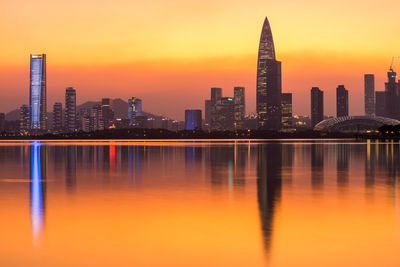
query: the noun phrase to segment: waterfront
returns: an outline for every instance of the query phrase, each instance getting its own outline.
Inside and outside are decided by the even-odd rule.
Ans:
[[[400,142],[356,142],[349,140],[313,140],[225,141],[169,141],[70,141],[16,141],[0,143],[0,218],[1,240],[0,265],[70,266],[77,265],[107,266],[111,265],[204,266],[399,266],[400,233],[399,194]]]

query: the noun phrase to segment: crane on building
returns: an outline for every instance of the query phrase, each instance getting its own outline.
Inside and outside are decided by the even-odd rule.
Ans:
[[[392,56],[392,62],[390,66],[390,70],[392,73],[394,69],[399,60],[399,57],[396,58],[396,61],[394,56],[393,58]]]

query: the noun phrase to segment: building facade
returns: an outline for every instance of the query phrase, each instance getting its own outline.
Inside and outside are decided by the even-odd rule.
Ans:
[[[47,130],[47,108],[46,85],[46,54],[30,54],[30,101],[29,105],[30,115],[30,124],[29,129],[36,132],[43,132]]]
[[[103,98],[101,108],[102,106],[102,113],[104,125],[104,129],[105,127],[106,129],[113,125],[114,121],[114,113],[112,107],[112,100],[109,98]]]
[[[376,116],[386,117],[386,92],[384,91],[376,91],[375,94],[375,112]]]
[[[66,133],[67,132],[72,132],[77,131],[77,125],[76,100],[76,91],[73,87],[68,87],[67,89],[66,87],[65,100],[65,118],[64,123]]]
[[[323,95],[323,91],[321,90],[317,87],[313,87],[311,90],[311,127],[314,128],[314,126],[320,122],[324,119],[324,112]]]
[[[212,123],[211,122],[211,116],[212,104],[211,100],[205,100],[205,122],[208,124]]]
[[[58,133],[62,132],[63,128],[62,121],[62,104],[58,102],[56,102],[53,106],[53,125],[52,129],[54,133]]]
[[[268,19],[265,18],[261,34],[258,54],[257,75],[256,107],[258,119],[258,129],[280,130],[281,128],[281,62],[275,60],[275,49],[270,25]]]
[[[375,115],[375,83],[374,74],[365,74],[364,77],[364,97],[365,111],[365,115],[371,116]]]
[[[399,98],[398,89],[398,85],[396,81],[397,74],[391,68],[387,74],[388,76],[388,81],[385,85],[386,101],[385,100],[386,112],[386,117],[389,118],[395,119],[399,119],[399,114],[400,112],[398,102]]]
[[[348,90],[346,90],[344,85],[339,85],[336,90],[336,105],[337,117],[341,117],[348,116],[349,114],[349,107],[348,94]]]
[[[142,112],[142,101],[139,99],[135,97],[131,97],[133,98],[128,99],[128,112],[129,126],[134,127],[138,126],[137,125],[136,121],[136,117],[141,116]]]
[[[188,130],[201,130],[202,128],[202,114],[201,110],[185,110],[185,129]]]
[[[26,105],[22,105],[20,108],[20,113],[19,126],[19,130],[21,134],[26,134],[31,128],[31,119],[30,110],[30,106]]]
[[[281,96],[282,104],[282,128],[285,129],[291,128],[293,127],[293,123],[292,104],[292,93],[282,93],[282,98]]]
[[[245,88],[243,87],[234,87],[234,129],[242,129],[244,128],[245,110]]]

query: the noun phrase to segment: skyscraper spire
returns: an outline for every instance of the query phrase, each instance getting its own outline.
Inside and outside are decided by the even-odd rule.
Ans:
[[[267,16],[264,21],[263,27],[262,29],[259,47],[258,60],[265,59],[271,59],[275,60],[275,51],[272,33],[270,25]]]

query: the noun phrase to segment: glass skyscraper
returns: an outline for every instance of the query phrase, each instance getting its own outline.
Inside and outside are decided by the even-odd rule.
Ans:
[[[30,101],[29,105],[30,109],[30,130],[37,131],[45,131],[47,128],[47,114],[46,91],[46,54],[30,54]]]
[[[137,126],[136,117],[141,116],[142,112],[142,100],[135,97],[131,97],[133,98],[128,99],[128,114],[129,122],[130,126]]]
[[[185,129],[188,130],[201,130],[202,128],[202,114],[201,110],[185,110]]]
[[[281,128],[281,71],[281,62],[275,60],[275,52],[273,39],[270,25],[268,20],[266,17],[265,19],[262,30],[259,47],[257,70],[257,88],[256,105],[258,120],[258,129],[280,130]]]

